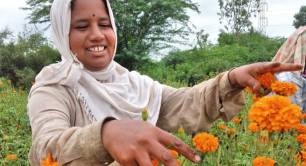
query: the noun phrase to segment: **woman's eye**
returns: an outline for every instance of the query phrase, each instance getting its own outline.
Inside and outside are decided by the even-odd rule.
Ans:
[[[84,30],[88,27],[86,26],[76,26],[76,29],[83,30]]]
[[[101,24],[98,26],[105,28],[111,28],[113,26],[110,24]]]

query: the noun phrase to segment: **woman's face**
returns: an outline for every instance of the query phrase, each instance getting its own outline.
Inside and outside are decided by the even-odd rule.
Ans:
[[[71,51],[76,55],[78,59],[88,70],[95,71],[101,70],[107,67],[110,63],[112,61],[115,48],[115,43],[116,39],[115,34],[112,28],[111,23],[106,7],[103,0],[74,0],[71,13],[71,21],[69,38],[70,46]]]

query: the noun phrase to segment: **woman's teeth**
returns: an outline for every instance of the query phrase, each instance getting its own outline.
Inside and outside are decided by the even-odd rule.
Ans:
[[[97,47],[92,47],[87,50],[95,52],[100,52],[104,50],[106,48],[103,46],[95,46]]]

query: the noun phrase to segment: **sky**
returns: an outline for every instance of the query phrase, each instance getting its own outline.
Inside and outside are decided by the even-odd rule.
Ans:
[[[266,16],[268,20],[268,25],[266,28],[266,34],[271,37],[281,36],[282,37],[288,37],[295,29],[292,25],[294,18],[294,14],[298,13],[301,6],[306,5],[306,0],[265,0],[268,5],[268,11],[266,12]],[[201,13],[199,14],[195,12],[189,12],[190,17],[190,21],[195,25],[198,30],[203,29],[209,34],[209,40],[213,43],[217,41],[218,34],[223,27],[219,22],[219,18],[217,14],[219,10],[217,0],[192,0],[198,3]],[[20,9],[26,5],[25,0],[1,0],[2,2],[0,6],[0,31],[6,27],[13,31],[15,35],[19,32],[21,32],[24,26],[27,22],[26,18],[28,13]],[[258,26],[258,19],[252,19],[253,25],[256,29]]]

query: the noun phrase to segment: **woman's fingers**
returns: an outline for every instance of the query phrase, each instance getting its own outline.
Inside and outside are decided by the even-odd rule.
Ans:
[[[148,150],[139,150],[136,155],[136,159],[139,166],[153,166],[151,157],[149,155],[147,151]]]
[[[174,157],[168,148],[167,148],[163,145],[158,142],[154,142],[151,147],[149,151],[150,151],[151,156],[152,156],[156,159],[163,163],[164,165],[169,166],[177,166],[179,165],[175,157],[175,155]]]
[[[279,72],[288,71],[296,71],[301,70],[303,66],[299,64],[284,63],[279,66],[274,68],[273,67],[271,72],[275,73]]]
[[[173,135],[160,129],[159,128],[158,133],[159,131],[158,136],[160,143],[161,143],[166,146],[170,146],[168,147],[176,150],[176,151],[184,156],[188,159],[194,162],[199,162],[201,159],[190,147],[181,140],[176,137]]]
[[[298,64],[288,63],[270,62],[263,62],[258,64],[259,70],[260,73],[265,72],[272,72],[274,73],[286,71],[295,71],[300,70],[302,69],[302,65]]]

